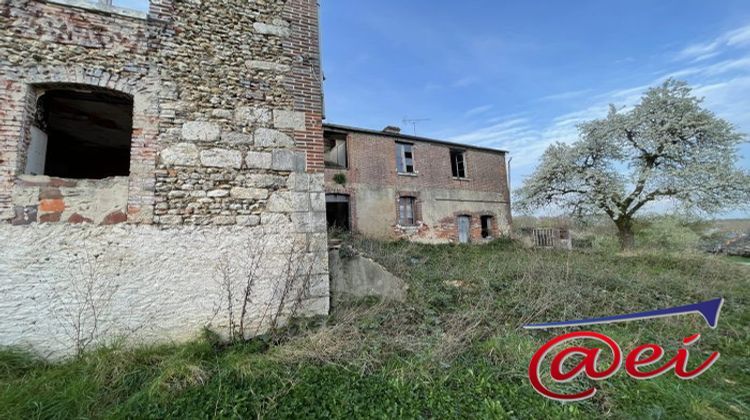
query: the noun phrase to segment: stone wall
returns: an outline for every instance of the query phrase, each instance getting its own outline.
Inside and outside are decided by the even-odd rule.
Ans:
[[[20,210],[12,201],[12,191],[18,175],[23,174],[36,98],[48,87],[84,85],[102,87],[133,96],[134,103],[128,202],[128,220],[134,223],[222,225],[246,223],[249,216],[262,214],[270,198],[291,172],[322,172],[322,111],[316,2],[308,0],[249,2],[245,0],[188,2],[153,1],[150,19],[110,14],[43,1],[23,0],[0,4],[4,19],[0,44],[9,61],[0,63],[0,96],[3,102],[0,119],[0,216],[8,221]]]
[[[97,244],[109,244],[115,253],[122,251],[134,267],[121,276],[144,292],[135,293],[131,287],[122,296],[138,312],[140,298],[151,301],[169,297],[183,306],[180,310],[166,301],[167,314],[158,323],[168,326],[166,337],[183,337],[195,331],[207,314],[205,302],[197,298],[215,278],[216,249],[226,249],[239,238],[276,246],[291,238],[304,239],[307,253],[327,260],[323,168],[322,100],[318,32],[318,6],[314,0],[205,0],[199,1],[151,0],[148,15],[88,6],[76,1],[13,0],[0,3],[0,178],[0,221],[4,221],[1,271],[6,290],[37,312],[54,303],[33,294],[25,301],[16,294],[34,287],[37,281],[62,282],[71,276],[68,252],[85,248],[84,236]],[[37,100],[48,88],[95,88],[127,95],[134,103],[129,177],[94,181],[33,177],[24,173]],[[43,334],[51,326],[30,315],[10,316],[19,306],[1,294],[0,327],[14,331],[0,337],[0,345],[22,343],[47,346],[31,327],[19,330],[14,323],[32,319]],[[99,260],[104,270],[116,270],[110,257]],[[312,302],[315,313],[327,312],[327,304]],[[262,268],[270,273],[279,265],[271,259]],[[23,270],[24,264],[40,256],[46,257]],[[280,229],[273,237],[265,235],[276,226]]]

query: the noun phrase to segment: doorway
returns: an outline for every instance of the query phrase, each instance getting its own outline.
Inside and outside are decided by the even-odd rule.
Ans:
[[[470,243],[470,224],[471,220],[470,216],[458,216],[457,220],[459,241],[461,243]]]
[[[340,194],[326,194],[326,210],[327,224],[329,229],[350,230],[350,204],[348,195]]]

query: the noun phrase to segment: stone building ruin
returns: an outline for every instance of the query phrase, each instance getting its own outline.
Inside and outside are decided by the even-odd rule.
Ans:
[[[65,317],[85,300],[108,306],[90,337],[95,341],[123,335],[154,341],[192,339],[205,324],[219,329],[227,327],[226,298],[216,281],[219,262],[227,263],[224,274],[242,279],[247,275],[247,261],[262,248],[263,261],[254,270],[256,279],[248,322],[263,324],[262,307],[279,300],[276,279],[286,270],[290,277],[307,277],[304,312],[324,315],[328,310],[328,296],[321,81],[317,2],[312,0],[151,0],[147,14],[79,0],[8,0],[0,2],[0,286],[0,344],[32,348],[43,354],[70,353],[71,335]],[[301,271],[288,273],[290,258],[305,263]],[[84,299],[73,289],[76,284],[88,285]]]

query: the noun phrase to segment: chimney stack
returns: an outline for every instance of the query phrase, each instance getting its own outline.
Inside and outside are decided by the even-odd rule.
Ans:
[[[390,126],[385,127],[382,131],[386,133],[399,134],[401,133],[401,128],[396,126],[392,126],[388,125]]]

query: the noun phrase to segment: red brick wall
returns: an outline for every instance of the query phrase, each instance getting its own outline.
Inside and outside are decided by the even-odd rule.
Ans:
[[[307,171],[313,173],[322,173],[324,168],[323,160],[322,93],[322,75],[320,57],[318,4],[316,0],[288,0],[282,14],[283,19],[291,23],[291,36],[285,39],[283,46],[286,53],[292,60],[292,73],[286,77],[285,86],[293,94],[294,110],[306,113],[306,123],[307,129],[303,132],[295,132],[294,137],[299,149],[306,152],[307,158]]]
[[[509,232],[510,218],[510,196],[507,186],[507,174],[505,153],[465,148],[467,179],[457,179],[453,177],[450,158],[452,146],[422,141],[403,140],[397,137],[356,132],[349,132],[347,138],[348,170],[326,169],[326,192],[350,194],[352,202],[357,202],[357,206],[351,209],[352,220],[356,222],[361,215],[356,210],[367,206],[357,195],[357,190],[364,188],[393,190],[392,223],[388,228],[394,237],[425,238],[431,240],[458,241],[457,217],[463,215],[471,216],[471,241],[481,241],[481,216],[492,216],[491,236],[496,238]],[[488,193],[497,195],[495,200],[482,205],[486,210],[479,211],[472,206],[463,204],[458,200],[454,206],[443,205],[439,208],[452,207],[456,209],[441,214],[437,220],[427,223],[421,217],[428,209],[434,214],[439,207],[428,198],[435,195],[423,193],[431,190],[442,191],[462,191],[464,197],[474,191],[486,199]],[[419,221],[416,227],[402,227],[397,224],[398,215],[397,202],[399,195],[409,195],[417,198],[417,217]],[[416,175],[412,176],[396,174],[396,142],[413,143]],[[336,173],[344,173],[348,182],[342,187],[332,180]]]
[[[348,171],[326,170],[328,184],[334,173],[345,172],[350,182],[374,185],[395,186],[400,189],[436,188],[493,192],[504,194],[508,200],[506,161],[504,153],[495,153],[473,149],[466,150],[467,179],[457,180],[452,175],[450,154],[451,146],[425,142],[416,142],[390,137],[357,133],[349,133],[347,143],[349,166]],[[396,171],[396,142],[414,143],[414,153],[416,176],[398,175]]]

